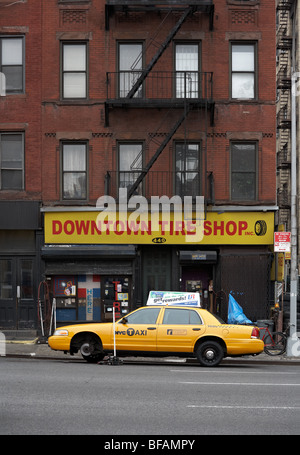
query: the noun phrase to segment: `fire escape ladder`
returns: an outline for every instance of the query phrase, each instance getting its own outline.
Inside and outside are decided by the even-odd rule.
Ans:
[[[150,72],[161,56],[167,48],[172,40],[188,17],[190,15],[194,12],[195,8],[191,6],[186,8],[183,14],[171,31],[164,42],[160,47],[146,68],[142,71],[140,76],[126,96],[126,98],[132,98],[139,89],[146,78]]]
[[[131,187],[128,192],[128,198],[130,198],[135,192],[140,184],[146,176],[149,171],[153,165],[157,160],[171,139],[183,122],[188,114],[190,109],[189,103],[186,103],[184,111],[182,115],[174,125],[171,129],[168,134],[159,146],[155,153],[151,158],[148,163],[145,167],[141,172],[137,179]]]

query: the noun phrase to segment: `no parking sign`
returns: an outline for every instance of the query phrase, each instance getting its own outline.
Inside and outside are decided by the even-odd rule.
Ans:
[[[274,235],[274,252],[290,252],[291,236],[291,232],[275,232]]]

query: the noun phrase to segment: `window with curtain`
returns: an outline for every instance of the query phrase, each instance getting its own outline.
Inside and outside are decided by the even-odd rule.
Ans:
[[[0,72],[4,74],[5,78],[4,83],[3,82],[4,87],[3,91],[7,94],[20,93],[24,92],[24,37],[4,37],[0,37]]]
[[[143,65],[143,43],[119,43],[119,94],[120,98],[125,98],[140,76]],[[142,97],[142,85],[135,94],[134,97]]]
[[[252,142],[246,143],[248,142],[242,143],[237,142],[231,144],[231,200],[256,200],[257,196],[257,144]]]
[[[199,143],[183,143],[175,143],[175,194],[181,196],[195,196],[200,195],[200,147]]]
[[[142,169],[143,155],[143,143],[119,143],[119,188],[126,188],[129,190],[140,174]],[[141,184],[137,191],[140,195],[141,191]]]
[[[255,65],[256,58],[255,54],[256,52],[256,48],[255,44],[249,44],[232,43],[231,46],[231,98],[236,99],[254,99],[256,96],[256,86],[255,79],[256,63]]]
[[[80,98],[82,99],[87,98],[87,43],[71,42],[73,43],[62,43],[62,97],[65,99],[76,99]]]
[[[198,98],[199,94],[199,48],[199,44],[187,43],[177,43],[175,46],[175,50],[176,92],[176,98]]]
[[[0,133],[0,165],[1,169],[0,180],[0,188],[3,190],[24,190],[24,137],[23,133]]]
[[[62,143],[62,198],[66,200],[83,200],[87,199],[87,143]]]

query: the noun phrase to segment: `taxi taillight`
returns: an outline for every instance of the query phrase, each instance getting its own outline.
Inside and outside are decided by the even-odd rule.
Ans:
[[[258,328],[256,327],[254,327],[251,334],[251,338],[260,338],[260,332]]]

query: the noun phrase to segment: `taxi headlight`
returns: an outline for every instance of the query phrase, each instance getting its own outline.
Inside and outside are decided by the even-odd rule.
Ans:
[[[64,329],[58,329],[54,332],[53,336],[68,336],[69,334],[68,330]]]

